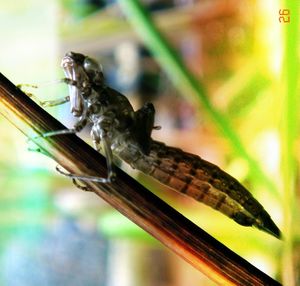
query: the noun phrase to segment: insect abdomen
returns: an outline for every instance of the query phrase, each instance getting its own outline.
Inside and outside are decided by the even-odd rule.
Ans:
[[[186,153],[180,149],[167,146],[161,142],[152,141],[150,153],[148,156],[143,156],[130,165],[153,177],[159,181],[175,190],[193,198],[221,212],[234,220],[238,223],[245,226],[254,226],[271,234],[276,237],[280,237],[280,231],[262,206],[252,195],[246,188],[241,185],[238,181],[215,165],[202,159],[197,155]]]

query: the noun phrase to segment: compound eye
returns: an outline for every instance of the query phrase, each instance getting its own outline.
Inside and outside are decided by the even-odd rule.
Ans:
[[[89,73],[97,73],[97,72],[101,71],[101,69],[99,65],[95,60],[88,57],[86,57],[83,63],[83,66],[86,72]]]
[[[103,84],[104,78],[101,65],[98,64],[95,60],[88,57],[86,57],[83,63],[83,67],[86,72],[91,80],[92,80],[94,84],[99,85]]]

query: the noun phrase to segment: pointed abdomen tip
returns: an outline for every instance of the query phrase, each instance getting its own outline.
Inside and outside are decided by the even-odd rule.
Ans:
[[[258,228],[270,234],[279,239],[282,239],[282,234],[280,230],[273,221],[270,216],[266,213],[265,214],[262,218],[262,223],[259,225],[257,225]]]

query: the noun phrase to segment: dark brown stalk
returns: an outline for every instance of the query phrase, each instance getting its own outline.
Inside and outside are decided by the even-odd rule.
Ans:
[[[220,285],[281,285],[220,243],[141,185],[121,170],[117,170],[117,181],[111,184],[106,184],[87,182],[88,186],[98,195],[119,211],[160,241],[169,248]],[[16,127],[29,138],[47,132],[66,128],[62,124],[52,117],[9,81],[0,73],[0,112]],[[74,135],[61,135],[45,139],[41,138],[34,140],[36,144],[59,164],[69,171],[77,174],[106,177],[106,163],[104,157],[87,144]]]

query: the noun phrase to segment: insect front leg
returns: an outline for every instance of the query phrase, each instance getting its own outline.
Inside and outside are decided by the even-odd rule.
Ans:
[[[41,101],[35,97],[36,96],[30,95],[43,107],[51,107],[60,105],[70,101],[70,96],[68,96],[54,100]],[[78,83],[77,82],[77,81],[67,78],[62,78],[64,79],[59,80],[59,82],[62,82],[67,84],[71,86],[75,86],[76,87]]]
[[[53,100],[50,100],[42,101],[32,93],[29,92],[25,92],[28,97],[31,98],[41,106],[44,107],[51,107],[60,105],[70,101],[70,97],[68,96],[61,98]]]
[[[41,100],[32,93],[23,91],[22,87],[29,87],[37,89],[38,87],[38,85],[25,84],[18,84],[17,87],[21,89],[27,96],[31,98],[39,104],[40,106],[45,107],[51,107],[60,105],[70,101],[70,96],[67,96],[53,100],[49,100],[43,101]],[[63,79],[58,80],[58,82],[62,82],[67,84],[69,85],[76,86],[77,84],[77,82],[71,79],[67,78],[63,78]]]
[[[68,96],[54,100],[41,101],[39,100],[34,96],[34,98],[39,104],[40,105],[43,107],[51,107],[60,105],[70,101],[70,97]]]

